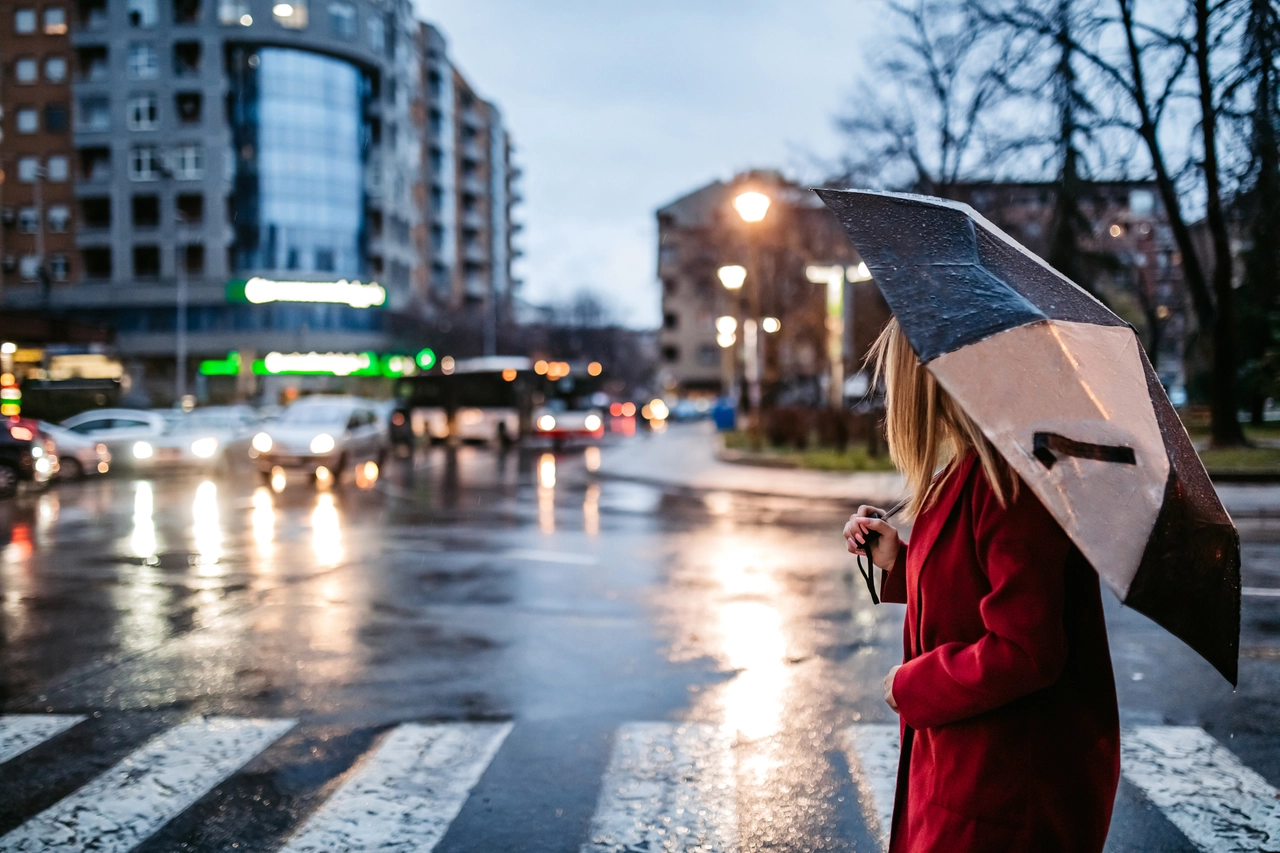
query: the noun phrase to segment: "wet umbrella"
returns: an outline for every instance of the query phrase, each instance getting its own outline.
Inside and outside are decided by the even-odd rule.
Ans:
[[[1239,642],[1240,558],[1238,535],[1131,326],[965,204],[923,196],[857,191],[816,190],[837,215],[922,362],[976,423],[1044,504],[1118,598],[1179,636],[1235,685]]]

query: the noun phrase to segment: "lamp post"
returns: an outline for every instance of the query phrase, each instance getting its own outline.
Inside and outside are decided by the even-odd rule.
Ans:
[[[743,322],[744,377],[747,384],[749,411],[749,427],[753,448],[758,449],[761,443],[761,430],[760,415],[761,393],[758,322],[762,284],[758,254],[758,242],[755,225],[763,221],[771,205],[770,197],[758,191],[748,190],[737,195],[733,200],[733,207],[747,227],[747,240],[750,272],[753,277],[753,284],[748,293],[748,316]]]

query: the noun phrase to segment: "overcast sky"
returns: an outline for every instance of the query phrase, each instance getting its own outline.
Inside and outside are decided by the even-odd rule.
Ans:
[[[584,286],[600,293],[617,319],[634,327],[656,326],[660,318],[654,209],[710,181],[753,167],[779,167],[802,178],[817,175],[811,157],[832,157],[840,146],[830,118],[845,106],[861,68],[872,62],[885,34],[883,7],[875,0],[656,0],[644,3],[572,0],[416,0],[421,16],[439,27],[448,39],[450,56],[480,94],[500,105],[518,148],[525,201],[516,214],[526,225],[519,242],[526,254],[517,272],[525,281],[524,298],[539,303],[564,301]]]

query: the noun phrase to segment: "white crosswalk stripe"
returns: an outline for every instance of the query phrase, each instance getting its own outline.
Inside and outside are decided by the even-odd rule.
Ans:
[[[1214,853],[1280,853],[1280,805],[1277,789],[1244,765],[1229,750],[1197,726],[1142,726],[1126,731],[1122,741],[1122,769],[1126,778],[1138,787],[1190,841],[1200,849]]]
[[[846,758],[859,793],[859,801],[868,825],[879,838],[883,847],[887,849],[896,787],[896,778],[900,748],[900,728],[898,724],[857,724],[846,729],[844,737]]]
[[[1122,774],[1141,791],[1190,842],[1207,853],[1280,853],[1280,794],[1258,774],[1243,765],[1231,752],[1199,727],[1140,726],[1122,731]],[[892,811],[900,744],[897,725],[854,725],[845,731],[848,761],[864,808],[876,821],[882,843],[887,849],[887,828]]]
[[[213,718],[188,721],[155,737],[100,776],[0,839],[0,851],[7,853],[57,853],[86,850],[98,853],[125,853],[150,836],[286,732],[296,721]]]
[[[425,853],[435,847],[463,806],[473,788],[511,730],[511,724],[402,724],[391,731],[379,746],[284,848],[282,853],[358,853],[375,850],[384,853]]]
[[[645,850],[667,853],[731,853],[738,850],[735,772],[731,737],[718,726],[701,724],[630,723],[618,729],[610,763],[604,779],[588,842],[583,845],[580,853],[618,853]]]
[[[0,716],[0,763],[6,762],[70,728],[86,718],[82,715],[29,714]]]

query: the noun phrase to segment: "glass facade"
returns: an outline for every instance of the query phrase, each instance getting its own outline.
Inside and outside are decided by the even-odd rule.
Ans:
[[[370,86],[361,71],[350,63],[313,53],[285,48],[266,47],[234,51],[232,56],[233,112],[236,168],[233,211],[236,234],[234,261],[238,273],[293,272],[308,277],[356,278],[364,274],[365,147],[368,133],[363,111]]]

